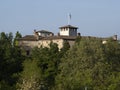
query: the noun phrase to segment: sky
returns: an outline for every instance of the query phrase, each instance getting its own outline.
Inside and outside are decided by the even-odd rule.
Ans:
[[[71,15],[71,19],[70,23],[71,25],[79,27],[78,32],[80,32],[82,36],[88,36],[107,37],[112,36],[116,34],[120,39],[120,0],[0,0],[0,32],[5,32],[7,33],[12,32],[14,35],[18,30],[23,36],[26,35],[33,34],[34,29],[39,30],[47,30],[55,33],[56,35],[59,31],[59,27],[63,26],[68,24],[68,16],[69,12]]]

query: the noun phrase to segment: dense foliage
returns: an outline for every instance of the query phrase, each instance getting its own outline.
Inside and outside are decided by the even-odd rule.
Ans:
[[[120,44],[116,41],[114,41],[110,39],[105,45],[103,44],[102,43],[100,39],[93,38],[89,38],[89,37],[87,38],[83,38],[70,50],[64,58],[62,58],[62,61],[59,68],[61,71],[58,75],[56,79],[56,86],[55,90],[86,90],[84,89],[91,90],[119,90],[120,88]]]
[[[74,46],[70,48],[70,44],[66,41],[62,44],[65,46],[61,49],[58,48],[58,45],[52,42],[50,43],[49,47],[44,47],[36,48],[38,47],[33,48],[32,52],[30,56],[24,56],[22,48],[20,48],[17,40],[23,36],[18,32],[17,31],[16,35],[14,39],[12,33],[6,34],[3,32],[1,33],[0,34],[0,90],[120,90],[120,45],[118,41],[115,41],[111,39],[108,40],[106,44],[102,44],[102,40],[98,38],[86,37],[78,37],[75,42]]]
[[[13,42],[13,37],[12,33],[6,34],[3,32],[1,33],[0,34],[0,90],[8,90],[6,89],[11,90],[9,89],[13,90],[13,88],[15,85],[18,79],[20,71],[22,71],[22,65],[21,65],[24,58],[23,57],[21,53],[21,49],[18,47],[14,46],[12,42]]]

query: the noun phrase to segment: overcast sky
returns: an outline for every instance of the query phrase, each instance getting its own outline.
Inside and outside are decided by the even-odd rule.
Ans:
[[[107,37],[116,34],[120,37],[120,0],[0,0],[0,32],[4,31],[5,32],[11,32],[16,33],[14,32],[19,31],[23,36],[27,34],[33,34],[33,30],[35,29],[40,30],[46,30],[51,31],[55,33],[58,33],[59,31],[59,27],[62,26],[67,25],[68,23],[68,13],[71,13],[72,18],[70,23],[71,25],[79,27],[78,32],[79,32],[84,36],[90,36]]]

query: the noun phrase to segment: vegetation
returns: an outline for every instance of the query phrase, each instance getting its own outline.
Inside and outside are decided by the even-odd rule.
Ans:
[[[82,38],[79,43],[80,44],[76,44],[71,50],[69,50],[66,56],[62,58],[62,61],[59,68],[61,72],[58,75],[56,79],[56,86],[55,90],[85,90],[86,87],[89,90],[119,90],[120,88],[120,50],[120,46],[118,42],[116,41],[109,40],[107,44],[103,45],[101,42],[101,40],[94,38]]]
[[[10,90],[11,87],[11,90],[13,90],[13,88],[15,85],[19,77],[19,74],[22,70],[23,69],[21,65],[23,60],[24,60],[24,59],[21,53],[21,49],[20,48],[13,45],[12,40],[13,42],[13,37],[12,33],[6,34],[4,32],[0,33],[0,90],[8,90],[6,89]]]
[[[20,78],[17,84],[17,89],[20,90],[40,90],[39,87],[40,89],[40,85],[41,77],[40,79],[41,74],[39,68],[37,64],[37,61],[35,60],[28,60],[30,59],[26,60],[23,62],[23,65],[24,69],[21,73]]]
[[[78,37],[74,46],[71,49],[68,41],[64,42],[64,46],[60,51],[56,43],[51,42],[48,49],[48,47],[33,48],[31,56],[29,57],[24,56],[23,51],[19,46],[17,40],[23,36],[18,32],[17,31],[16,35],[14,39],[12,33],[7,34],[1,31],[0,36],[0,90],[86,90],[120,90],[120,44],[116,41],[111,40],[113,39],[109,39],[106,44],[102,44],[102,43],[101,39],[88,37]]]

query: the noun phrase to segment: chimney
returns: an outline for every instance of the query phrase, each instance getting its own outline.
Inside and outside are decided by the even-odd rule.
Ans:
[[[34,35],[38,41],[39,37],[38,32],[37,33],[36,29],[34,29]]]
[[[113,40],[117,41],[117,35],[114,35],[113,38]]]
[[[77,36],[81,36],[81,33],[77,33]]]

